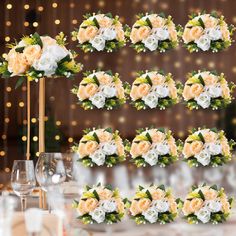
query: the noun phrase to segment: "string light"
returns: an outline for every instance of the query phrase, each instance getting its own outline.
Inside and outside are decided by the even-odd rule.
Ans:
[[[24,22],[24,26],[27,27],[29,26],[29,22],[25,21],[27,22]]]
[[[29,4],[25,4],[24,7],[25,10],[28,10],[30,8]]]
[[[37,142],[38,141],[38,137],[36,136],[34,136],[33,139],[34,142]]]
[[[19,107],[24,107],[24,102],[19,102]]]
[[[56,125],[59,126],[61,125],[61,121],[56,121]]]
[[[31,121],[32,123],[36,123],[37,121],[37,119],[36,118],[32,118]]]
[[[6,26],[11,26],[11,21],[6,21]]]
[[[13,91],[12,90],[12,88],[8,86],[7,88],[6,86],[6,91],[9,92]]]
[[[36,27],[34,28],[38,27],[38,22],[33,22],[33,27]]]
[[[43,6],[38,6],[38,11],[42,12],[44,10]]]
[[[77,24],[79,22],[75,19],[73,19],[72,22],[72,24]]]
[[[60,136],[58,135],[56,135],[55,138],[55,140],[60,140]]]
[[[56,19],[55,22],[56,25],[60,24],[60,20],[58,19]]]
[[[7,117],[4,119],[5,123],[9,123],[10,121],[11,120]]]
[[[1,151],[0,154],[0,156],[3,156],[1,157],[5,156],[5,151]]]
[[[26,142],[24,141],[27,141],[27,137],[26,136],[22,136],[21,140],[22,138],[22,141]]]
[[[10,41],[10,37],[8,36],[6,36],[5,39],[6,42],[9,42]]]
[[[52,7],[55,8],[57,8],[58,5],[55,1],[53,4],[52,2]]]
[[[5,170],[6,173],[9,173],[10,172],[10,168],[6,167]]]
[[[12,4],[7,4],[6,7],[8,10],[12,9]]]
[[[73,142],[73,138],[71,137],[69,137],[68,140],[69,143],[72,143]]]
[[[2,136],[3,141],[4,139],[5,141],[7,137],[4,133]]]
[[[6,107],[10,108],[12,104],[10,103],[12,102],[7,102],[6,105]]]

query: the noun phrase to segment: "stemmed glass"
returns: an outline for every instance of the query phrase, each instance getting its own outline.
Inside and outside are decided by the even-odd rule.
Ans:
[[[32,192],[35,187],[36,183],[34,169],[34,165],[32,160],[15,160],[13,164],[13,166],[11,176],[11,183],[13,190],[17,196],[19,196],[21,200],[21,210],[24,211],[26,207],[26,197]]]
[[[64,165],[63,158],[61,153],[41,153],[37,162],[36,166],[35,175],[36,173],[36,178],[39,184],[43,191],[47,192],[50,187],[59,185],[63,183],[66,179],[66,170]]]

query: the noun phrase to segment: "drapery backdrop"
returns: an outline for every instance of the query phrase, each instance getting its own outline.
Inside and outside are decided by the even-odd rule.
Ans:
[[[84,13],[100,11],[104,13],[110,12],[114,15],[119,15],[123,23],[132,26],[135,20],[135,15],[141,12],[161,12],[172,15],[176,24],[184,25],[188,21],[188,16],[191,12],[204,10],[209,11],[216,10],[225,16],[227,23],[236,24],[236,0],[230,0],[113,0],[0,0],[0,55],[7,51],[6,44],[19,39],[23,35],[27,35],[37,31],[40,35],[47,34],[53,37],[62,30],[68,37],[69,43],[68,48],[72,48],[79,53],[78,60],[84,64],[84,70],[91,70],[99,68],[120,73],[122,81],[133,82],[135,71],[159,68],[172,73],[175,80],[185,81],[187,73],[192,70],[207,69],[225,73],[229,81],[235,81],[236,71],[236,46],[235,42],[228,50],[216,54],[210,53],[197,53],[191,54],[184,48],[179,46],[177,50],[172,50],[163,54],[150,52],[137,54],[129,45],[118,51],[110,54],[104,53],[83,53],[71,38],[70,32],[81,24]],[[70,91],[74,85],[78,85],[82,77],[81,72],[74,80],[70,81],[64,78],[46,80],[46,151],[67,151],[73,143],[79,140],[84,128],[96,126],[110,126],[119,130],[124,138],[132,139],[137,128],[153,125],[159,127],[167,127],[173,130],[176,138],[185,138],[190,128],[204,125],[210,127],[216,126],[225,130],[229,138],[235,138],[236,111],[234,102],[227,110],[213,111],[189,111],[182,103],[164,111],[153,110],[149,111],[137,111],[128,104],[117,110],[111,111],[85,111],[77,105],[77,98]],[[0,168],[8,173],[14,159],[24,158],[26,143],[26,84],[15,90],[16,77],[6,80],[0,78]],[[31,117],[32,132],[31,137],[31,155],[33,159],[37,159],[38,153],[38,138],[37,134],[38,114],[38,84],[32,82],[31,102],[32,106]]]

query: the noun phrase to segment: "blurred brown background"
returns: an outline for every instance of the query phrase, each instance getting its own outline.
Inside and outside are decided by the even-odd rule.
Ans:
[[[165,54],[153,53],[144,53],[138,54],[128,45],[117,52],[109,54],[105,53],[95,53],[85,54],[76,47],[76,43],[71,40],[70,33],[74,28],[79,27],[85,13],[100,11],[104,13],[110,12],[114,15],[119,15],[123,23],[132,26],[135,20],[135,14],[142,12],[163,12],[167,15],[172,15],[176,24],[185,25],[191,12],[205,10],[209,12],[215,10],[224,15],[228,24],[236,23],[236,0],[230,0],[94,0],[0,0],[0,54],[7,52],[6,43],[21,39],[21,35],[27,35],[37,31],[40,35],[47,34],[53,37],[62,30],[68,37],[68,48],[72,48],[79,52],[78,60],[84,64],[84,70],[90,70],[100,68],[120,73],[122,81],[132,82],[135,76],[135,71],[159,68],[172,73],[175,79],[184,82],[186,73],[192,70],[207,69],[225,73],[229,81],[234,81],[236,74],[236,47],[235,43],[226,51],[217,54],[209,53],[199,53],[191,54],[181,46],[176,50],[169,51]],[[229,138],[235,138],[236,112],[234,103],[227,110],[215,111],[189,111],[182,103],[164,111],[153,110],[149,111],[137,111],[128,104],[118,110],[110,111],[83,111],[77,104],[77,97],[69,92],[74,84],[78,85],[82,77],[82,72],[72,81],[63,78],[59,79],[47,79],[46,84],[46,137],[46,151],[67,151],[74,142],[78,141],[84,128],[96,126],[110,126],[119,130],[124,138],[132,139],[137,128],[153,125],[160,127],[164,126],[173,130],[176,138],[185,138],[190,128],[204,125],[210,127],[216,126],[225,130]],[[26,85],[16,90],[14,89],[16,78],[5,80],[0,78],[0,169],[9,173],[13,159],[24,158],[26,142]],[[38,155],[37,119],[38,115],[38,83],[32,83],[32,94],[31,99],[32,107],[31,118],[32,132],[31,136],[32,140],[31,151],[32,158],[36,160]]]

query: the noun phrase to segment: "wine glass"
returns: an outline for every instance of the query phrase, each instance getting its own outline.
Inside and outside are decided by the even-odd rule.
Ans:
[[[21,210],[24,211],[26,207],[26,197],[32,192],[35,187],[36,183],[34,169],[34,165],[32,160],[15,160],[13,164],[13,166],[11,176],[11,183],[13,190],[17,196],[19,196],[21,200]]]
[[[64,165],[63,158],[61,153],[41,153],[37,162],[36,167],[35,174],[36,172],[36,178],[43,191],[47,192],[49,187],[59,185],[63,183],[66,179],[66,170]]]

